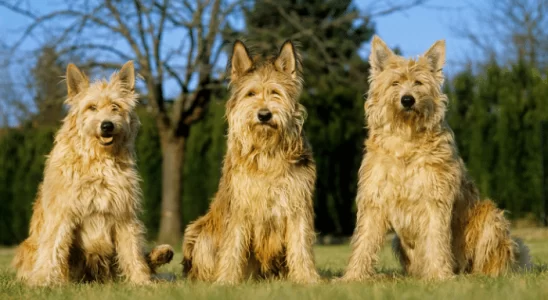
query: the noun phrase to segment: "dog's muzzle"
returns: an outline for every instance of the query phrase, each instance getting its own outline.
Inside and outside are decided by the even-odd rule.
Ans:
[[[260,109],[258,112],[257,116],[258,120],[262,123],[266,123],[270,121],[272,118],[272,113],[270,110],[266,109]]]
[[[410,95],[403,95],[400,101],[402,105],[405,109],[411,109],[415,103],[416,102],[414,97]]]
[[[114,137],[114,131],[115,127],[113,123],[110,121],[103,121],[100,126],[101,132],[100,139],[100,143],[105,146],[111,145],[113,143]]]

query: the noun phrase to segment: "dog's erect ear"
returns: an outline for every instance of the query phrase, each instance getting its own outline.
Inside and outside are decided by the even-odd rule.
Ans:
[[[439,40],[434,43],[423,55],[428,61],[431,67],[433,72],[440,72],[443,67],[445,63],[445,54],[446,50],[445,41],[443,40]]]
[[[275,64],[278,69],[279,70],[288,74],[293,78],[297,78],[298,59],[297,55],[296,50],[292,42],[288,40],[288,41],[284,42],[276,59]]]
[[[135,85],[135,70],[133,61],[127,61],[122,67],[118,73],[118,79],[124,87],[125,88],[129,91],[134,91]]]
[[[231,81],[233,81],[239,77],[247,71],[251,67],[253,62],[245,45],[240,40],[236,40],[233,46],[233,52],[230,65],[231,73]]]
[[[67,91],[69,97],[72,97],[84,90],[89,86],[89,81],[85,74],[78,69],[74,64],[70,63],[67,67],[66,73]]]
[[[371,45],[371,51],[369,59],[371,67],[376,71],[381,71],[385,69],[386,63],[390,57],[394,55],[392,51],[381,38],[376,35],[373,38]]]

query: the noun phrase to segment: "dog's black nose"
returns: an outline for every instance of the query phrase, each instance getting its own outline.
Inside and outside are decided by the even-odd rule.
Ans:
[[[415,103],[415,98],[413,96],[409,95],[404,95],[401,99],[401,103],[403,107],[407,108],[411,108]]]
[[[101,131],[107,133],[109,133],[113,131],[114,129],[114,124],[110,121],[103,121],[101,124]]]
[[[262,122],[268,122],[272,117],[272,113],[267,109],[260,109],[258,113],[258,119]]]

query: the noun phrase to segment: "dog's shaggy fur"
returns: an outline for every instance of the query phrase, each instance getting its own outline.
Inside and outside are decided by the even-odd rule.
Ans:
[[[238,41],[234,45],[230,67],[231,77],[231,97],[226,104],[226,115],[229,125],[227,150],[218,191],[207,213],[186,228],[183,245],[183,272],[191,278],[222,283],[236,283],[247,277],[287,277],[294,282],[311,283],[320,280],[315,267],[312,247],[315,237],[313,225],[313,206],[312,199],[315,181],[315,165],[310,147],[305,138],[302,127],[305,119],[305,109],[298,101],[302,88],[299,58],[292,43],[288,41],[282,47],[277,57],[266,59],[252,59],[243,43]]]
[[[30,285],[52,285],[66,283],[70,281],[93,280],[105,281],[116,275],[124,275],[130,283],[141,284],[149,283],[156,267],[170,261],[174,250],[168,245],[159,246],[146,256],[143,252],[143,227],[138,218],[141,196],[138,173],[135,167],[134,142],[140,124],[134,109],[138,98],[134,91],[135,77],[133,62],[128,62],[109,82],[101,81],[90,84],[86,76],[75,66],[70,64],[67,69],[66,79],[68,91],[69,112],[56,136],[54,146],[46,162],[44,177],[34,204],[29,237],[18,247],[13,263],[17,271],[17,277]]]
[[[374,36],[370,58],[371,69],[370,88],[365,106],[369,135],[365,145],[367,152],[364,157],[359,173],[359,186],[357,198],[357,224],[352,240],[353,251],[343,280],[362,280],[374,274],[373,266],[387,230],[391,227],[397,234],[394,244],[394,249],[406,273],[425,279],[443,279],[458,273],[477,273],[497,275],[515,267],[529,268],[528,250],[521,242],[513,240],[509,234],[509,222],[490,200],[480,201],[478,191],[468,175],[463,162],[459,156],[452,131],[444,120],[447,100],[441,89],[443,78],[442,68],[445,60],[445,41],[438,41],[424,54],[417,59],[408,59],[395,55],[380,38]]]

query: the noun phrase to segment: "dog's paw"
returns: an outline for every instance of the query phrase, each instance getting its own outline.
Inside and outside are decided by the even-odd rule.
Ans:
[[[241,282],[239,280],[235,278],[231,278],[226,276],[223,276],[218,278],[214,281],[214,284],[219,285],[227,285],[225,286],[235,285]]]
[[[149,254],[149,260],[153,265],[158,266],[169,263],[173,258],[174,254],[174,250],[171,246],[167,244],[163,244],[163,245],[156,246]]]
[[[68,278],[58,275],[59,273],[52,270],[35,270],[31,272],[24,282],[29,286],[37,287],[58,286],[68,283]]]
[[[338,283],[344,283],[361,282],[373,280],[376,276],[377,275],[367,274],[358,275],[360,276],[355,275],[346,274],[341,277],[335,278],[331,280],[331,282]]]
[[[130,275],[132,276],[128,276],[127,281],[129,283],[132,285],[148,285],[152,284],[152,275],[148,273],[144,272],[140,273],[135,273]]]
[[[456,275],[452,273],[442,272],[438,272],[434,273],[428,274],[422,277],[421,279],[428,281],[441,281],[450,280],[456,278]]]
[[[312,273],[311,274],[298,276],[290,276],[289,279],[291,281],[298,284],[317,284],[322,282],[322,280],[318,273]]]

